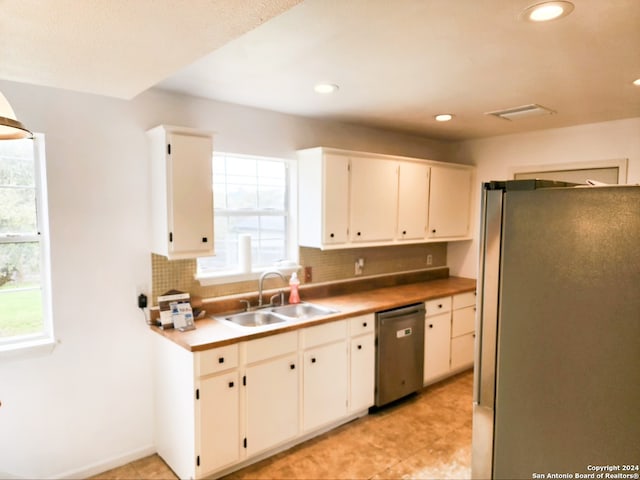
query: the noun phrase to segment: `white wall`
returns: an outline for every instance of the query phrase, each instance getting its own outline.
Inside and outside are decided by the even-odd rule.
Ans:
[[[640,118],[628,119],[570,127],[466,141],[459,144],[457,152],[453,161],[477,165],[477,185],[490,180],[504,180],[512,177],[514,167],[528,165],[562,164],[627,158],[628,162],[628,172],[627,183],[640,183]],[[452,274],[475,278],[477,271],[477,241],[470,242],[450,243],[448,250],[448,261]],[[477,201],[475,219],[479,219],[479,201]],[[480,194],[478,190],[475,195],[477,200]]]
[[[148,92],[128,101],[1,81],[0,89],[12,104],[19,119],[31,129],[46,135],[51,238],[54,327],[59,343],[51,355],[0,360],[0,477],[48,478],[57,477],[84,477],[153,452],[151,335],[134,300],[139,287],[150,285],[148,170],[145,129],[164,123],[216,130],[216,148],[249,154],[276,155],[293,158],[295,149],[319,145],[428,158],[447,162],[451,158],[452,144],[344,124],[318,121],[156,91]]]

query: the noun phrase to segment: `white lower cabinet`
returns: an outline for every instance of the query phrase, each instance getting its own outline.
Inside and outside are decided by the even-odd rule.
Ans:
[[[335,421],[347,415],[347,381],[348,377],[347,366],[347,320],[343,320],[304,329],[301,334],[304,348],[303,357],[303,432],[308,432],[319,428]]]
[[[211,472],[236,462],[240,459],[240,430],[239,373],[235,370],[229,373],[202,379],[198,382],[197,397],[197,430],[199,430],[199,446],[196,460],[198,471]],[[174,412],[175,416],[181,412]]]
[[[180,478],[193,479],[222,475],[251,462],[254,458],[293,444],[314,433],[348,421],[366,412],[373,403],[375,358],[374,353],[374,315],[365,315],[207,350],[193,353],[159,335],[155,338],[156,424],[156,446],[158,453]]]
[[[475,319],[475,292],[472,291],[432,300],[425,302],[426,313],[425,320],[424,385],[430,384],[473,366],[474,359]]]
[[[242,382],[245,389],[246,409],[246,429],[243,444],[249,457],[294,438],[299,432],[299,388],[298,343],[297,332],[290,332],[247,342],[245,355],[247,364]]]
[[[374,403],[375,395],[375,314],[369,314],[350,319],[349,325],[350,329],[349,374],[349,397],[348,408],[349,412],[357,412],[370,408]]]
[[[425,332],[424,359],[424,384],[432,383],[448,375],[450,368],[450,351],[451,329],[451,312],[447,312],[426,317]]]

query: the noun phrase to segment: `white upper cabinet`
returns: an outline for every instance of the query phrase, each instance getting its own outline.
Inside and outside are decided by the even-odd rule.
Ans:
[[[348,156],[329,153],[325,153],[319,148],[299,152],[298,174],[299,178],[299,241],[300,245],[320,248],[325,245],[338,245],[347,243],[348,239],[349,168],[349,160]]]
[[[346,248],[467,239],[469,235],[473,167],[425,160],[317,147],[298,151],[299,193],[299,245],[324,249]]]
[[[470,167],[446,166],[431,166],[430,197],[428,223],[428,237],[435,239],[447,239],[469,236],[471,199],[473,172]]]
[[[170,259],[193,258],[200,256],[209,256],[214,254],[212,167],[213,141],[211,133],[178,127],[160,126],[147,132],[151,154],[152,245],[152,251]]]
[[[354,242],[370,242],[393,241],[395,234],[396,224],[398,189],[398,163],[389,160],[361,157],[352,157],[351,161],[350,230],[350,239]]]
[[[411,240],[424,239],[426,234],[428,213],[429,193],[429,182],[430,168],[427,164],[415,162],[400,162],[399,167],[398,212],[397,238],[400,240]]]

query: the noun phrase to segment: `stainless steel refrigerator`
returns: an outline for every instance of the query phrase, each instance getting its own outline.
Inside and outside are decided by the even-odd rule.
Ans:
[[[528,180],[486,183],[483,187],[474,397],[472,477],[501,479],[568,478],[638,478],[640,459],[640,186],[570,186],[556,182]]]

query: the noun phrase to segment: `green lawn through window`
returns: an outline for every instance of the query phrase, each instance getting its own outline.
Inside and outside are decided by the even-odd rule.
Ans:
[[[0,288],[0,339],[6,337],[24,335],[41,332],[43,328],[41,290],[37,288],[32,290],[15,290],[12,288]]]

